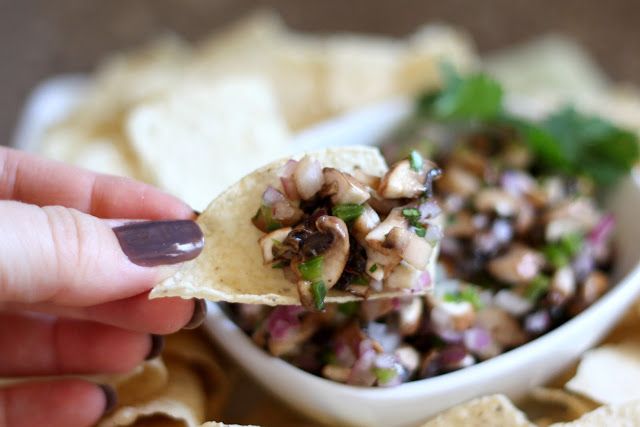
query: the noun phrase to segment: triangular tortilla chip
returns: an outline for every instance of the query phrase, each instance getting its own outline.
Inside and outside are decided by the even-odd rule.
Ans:
[[[279,171],[288,159],[280,159],[252,173],[234,185],[212,202],[204,213],[197,220],[205,235],[205,247],[199,257],[192,261],[185,263],[175,275],[157,285],[151,292],[151,298],[175,296],[186,298],[202,298],[214,301],[272,305],[300,305],[296,286],[285,279],[281,270],[264,265],[258,241],[263,233],[251,224],[251,218],[260,206],[262,193],[268,185],[279,186]],[[357,168],[368,174],[382,176],[388,168],[378,149],[364,147],[346,147],[327,150],[310,155],[326,167],[334,167],[342,171],[352,172]],[[325,302],[344,302],[362,299],[349,293],[330,289]],[[408,295],[407,291],[371,293],[369,299]],[[433,278],[438,246],[432,253],[428,268]]]
[[[604,426],[627,427],[636,427],[640,425],[640,400],[635,400],[624,404],[601,407],[593,411],[586,414],[577,420],[566,423],[556,423],[548,427],[600,427]]]
[[[497,427],[535,427],[528,420],[524,413],[514,406],[512,402],[504,395],[496,394],[475,399],[450,409],[424,424],[422,427],[484,427],[488,426]]]

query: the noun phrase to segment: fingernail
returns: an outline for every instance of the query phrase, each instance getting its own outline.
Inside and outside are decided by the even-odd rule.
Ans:
[[[165,344],[165,340],[163,336],[159,335],[152,334],[150,335],[151,339],[151,346],[150,350],[148,354],[145,358],[145,360],[150,360],[158,356],[162,353]]]
[[[192,220],[176,220],[174,221],[155,221],[133,222],[113,229],[124,253],[135,264],[147,267],[162,265],[174,264],[190,260],[199,255],[204,245],[204,236],[198,225]]]
[[[105,407],[103,413],[104,416],[114,410],[117,404],[118,400],[117,395],[113,387],[109,385],[105,384],[98,384],[98,386],[103,392],[105,396]]]
[[[202,213],[202,212],[195,210],[193,210],[193,214],[197,217],[201,215]]]
[[[201,299],[195,299],[194,302],[194,309],[193,314],[191,318],[187,324],[182,329],[194,329],[200,326],[204,321],[206,317],[207,312],[207,308],[206,301]]]

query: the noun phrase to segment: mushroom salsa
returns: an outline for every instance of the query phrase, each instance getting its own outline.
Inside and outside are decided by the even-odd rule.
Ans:
[[[587,116],[568,107],[537,123],[510,116],[502,107],[502,91],[499,85],[482,73],[463,78],[447,70],[444,88],[420,97],[416,113],[405,129],[383,148],[387,159],[410,163],[417,150],[434,157],[444,172],[433,188],[435,203],[430,199],[429,209],[437,210],[440,205],[447,217],[434,293],[427,296],[328,304],[321,312],[297,306],[266,307],[255,305],[227,305],[232,317],[260,347],[306,371],[342,383],[363,386],[392,386],[457,370],[489,359],[538,337],[576,315],[602,296],[610,285],[608,273],[612,258],[611,236],[615,225],[613,216],[598,209],[595,198],[629,170],[639,157],[636,136],[600,118]]]

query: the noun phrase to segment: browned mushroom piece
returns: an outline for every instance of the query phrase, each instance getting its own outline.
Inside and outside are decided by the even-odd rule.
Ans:
[[[360,316],[365,322],[369,322],[375,320],[388,314],[395,310],[396,304],[393,299],[385,298],[380,299],[362,301],[359,312]]]
[[[321,373],[323,377],[337,382],[343,383],[347,382],[351,373],[351,368],[332,364],[328,364],[323,367]]]
[[[324,176],[320,162],[308,156],[304,156],[298,163],[293,173],[293,180],[296,186],[297,192],[302,200],[308,200],[312,198],[320,191],[324,184]]]
[[[592,229],[597,224],[600,219],[600,215],[593,203],[593,201],[584,197],[574,199],[562,202],[546,214],[544,219],[546,223],[545,234],[546,241],[555,241],[568,234],[579,232],[582,233]]]
[[[582,285],[580,295],[584,302],[587,306],[593,303],[608,290],[609,282],[607,275],[600,271],[594,271],[587,276]]]
[[[381,223],[380,223],[365,236],[365,240],[368,245],[382,252],[390,252],[383,247],[383,243],[385,240],[388,233],[395,227],[404,228],[408,228],[409,224],[407,219],[403,216],[401,208],[394,208]]]
[[[394,354],[401,365],[407,370],[409,375],[411,375],[416,372],[420,364],[420,353],[416,349],[409,345],[402,345],[395,350]]]
[[[321,191],[322,196],[330,196],[332,204],[361,204],[365,202],[370,198],[370,194],[367,188],[352,176],[350,174],[341,172],[334,168],[323,168],[324,181],[324,185]]]
[[[480,179],[476,176],[459,167],[453,166],[445,170],[447,171],[438,182],[437,188],[447,193],[453,193],[465,198],[472,196],[474,194],[480,189],[481,183]]]
[[[466,170],[480,178],[484,178],[487,174],[487,172],[490,167],[490,163],[487,157],[474,150],[458,148],[451,154],[450,162],[457,167]]]
[[[402,160],[393,165],[387,173],[382,178],[377,191],[380,196],[387,199],[415,198],[421,196],[428,189],[426,183],[429,172],[434,169],[437,169],[436,165],[428,161],[424,161],[422,168],[418,171],[413,169],[409,160]]]
[[[356,169],[353,173],[353,177],[362,184],[372,189],[378,188],[381,178],[378,176],[370,175],[365,173],[360,169]]]
[[[337,217],[323,215],[316,220],[316,226],[319,232],[330,234],[333,238],[332,244],[323,254],[322,275],[321,277],[324,282],[328,290],[335,285],[342,274],[348,258],[350,245],[349,242],[349,236],[347,227],[343,220]]]
[[[422,298],[415,297],[410,299],[407,301],[403,301],[399,310],[399,331],[404,336],[413,335],[419,328],[422,317],[424,311]]]
[[[475,234],[476,230],[471,214],[468,210],[464,210],[450,216],[449,224],[445,227],[444,232],[445,236],[459,238],[471,237]]]
[[[276,230],[261,237],[258,241],[260,245],[262,252],[263,260],[265,264],[271,263],[274,259],[273,249],[276,245],[280,244],[285,240],[292,229],[291,227],[285,227]]]
[[[474,204],[477,210],[484,212],[495,212],[497,215],[507,217],[513,216],[517,214],[519,208],[520,200],[516,197],[503,190],[496,188],[486,188],[477,193],[474,199]]]
[[[503,282],[514,285],[519,285],[529,283],[532,279],[538,275],[544,264],[544,259],[542,255],[536,251],[526,246],[519,244],[513,244],[505,254],[491,260],[487,265],[487,269],[494,277]]]
[[[378,214],[369,204],[366,203],[362,205],[363,211],[361,215],[353,222],[352,229],[354,236],[359,242],[359,243],[364,244],[365,239],[368,233],[372,231],[374,228],[380,224],[380,218]]]
[[[453,302],[439,301],[432,307],[430,314],[430,321],[441,331],[452,330],[460,332],[470,328],[473,325],[476,318],[476,313],[472,304],[466,301]]]
[[[576,291],[576,280],[575,275],[570,266],[566,266],[557,270],[553,275],[550,283],[549,292],[549,299],[553,304],[562,305],[566,303],[569,299],[573,297]]]
[[[521,169],[525,169],[529,167],[533,160],[533,156],[531,151],[528,147],[523,144],[509,144],[503,151],[501,156],[506,166],[513,168]]]
[[[478,312],[476,318],[476,324],[482,327],[488,331],[496,344],[505,349],[514,347],[523,344],[527,339],[525,333],[515,318],[502,309],[495,307],[487,307]]]
[[[269,337],[267,345],[270,353],[277,357],[295,353],[299,350],[300,345],[309,339],[318,329],[319,325],[315,318],[308,316],[301,321],[300,325],[291,328],[287,333],[280,337]]]

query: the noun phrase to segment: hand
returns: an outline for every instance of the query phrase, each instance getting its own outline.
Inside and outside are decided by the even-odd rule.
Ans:
[[[0,377],[38,376],[126,372],[145,359],[157,356],[162,348],[162,335],[201,323],[205,313],[205,303],[175,298],[148,300],[147,293],[153,285],[172,272],[165,266],[195,258],[203,247],[203,234],[193,220],[194,212],[186,204],[152,187],[127,179],[97,174],[0,147]],[[36,382],[0,388],[0,427],[11,427],[39,425],[72,427],[93,425],[116,402],[113,390],[81,380],[66,380]]]

